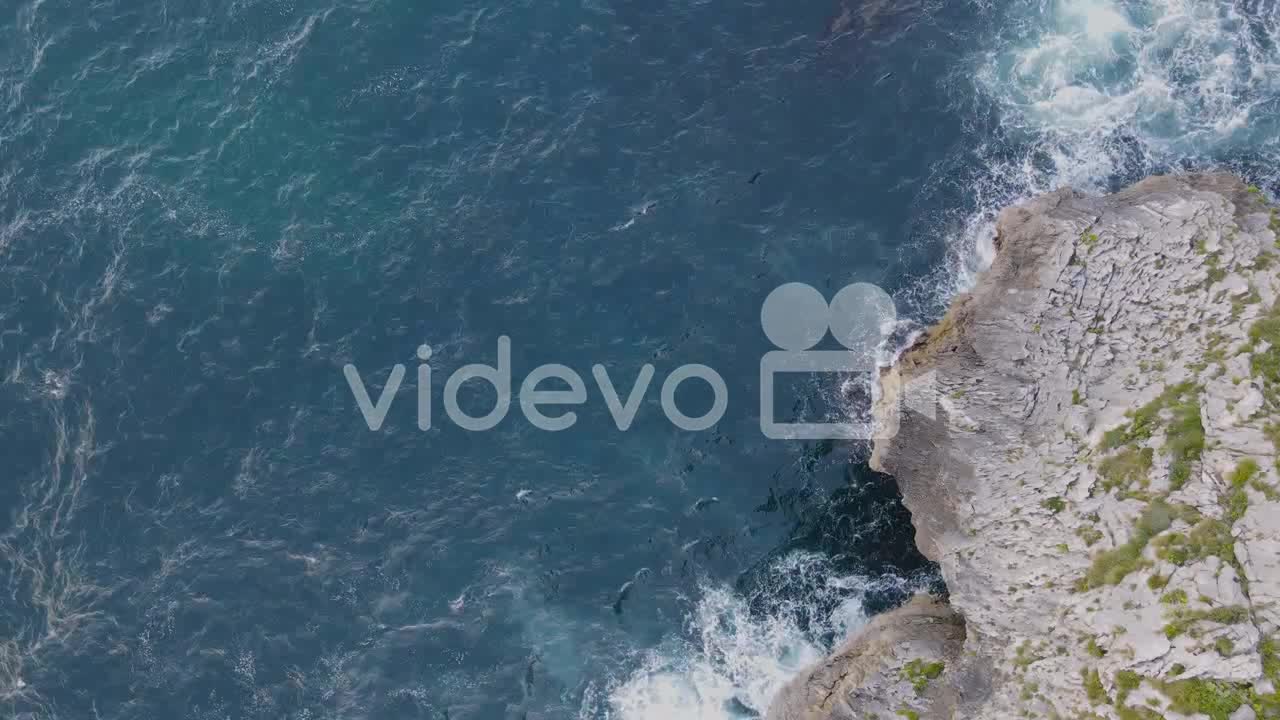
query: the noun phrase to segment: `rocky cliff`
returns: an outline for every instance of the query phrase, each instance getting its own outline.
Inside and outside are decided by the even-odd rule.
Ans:
[[[999,221],[996,260],[970,293],[955,300],[949,313],[882,376],[880,417],[896,426],[896,435],[876,443],[873,466],[896,477],[916,525],[918,547],[940,565],[951,596],[945,601],[919,600],[872,623],[822,664],[807,671],[777,697],[769,715],[777,720],[902,716],[910,718],[1280,718],[1280,474],[1275,463],[1280,434],[1280,271],[1276,265],[1280,215],[1257,190],[1223,174],[1152,178],[1112,196],[1094,197],[1065,189],[1005,211]],[[939,394],[935,419],[914,410],[892,411],[901,388],[933,372]]]

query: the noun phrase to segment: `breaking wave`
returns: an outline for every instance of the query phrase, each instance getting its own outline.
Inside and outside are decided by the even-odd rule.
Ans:
[[[932,233],[946,238],[949,255],[935,271],[903,290],[901,301],[924,319],[938,316],[956,293],[967,290],[993,258],[996,222],[1000,209],[1067,185],[1088,192],[1111,192],[1151,174],[1214,169],[1235,171],[1274,196],[1280,184],[1280,4],[1274,0],[1018,0],[1006,8],[988,9],[991,39],[956,68],[947,83],[955,109],[969,128],[971,151],[941,168],[933,191],[962,198],[932,223]]]
[[[858,575],[841,575],[826,554],[798,551],[784,556],[769,566],[756,590],[744,593],[722,585],[705,584],[700,598],[687,618],[686,637],[670,638],[638,659],[638,669],[603,693],[588,691],[580,717],[615,720],[666,719],[745,718],[763,716],[774,694],[804,667],[822,658],[834,644],[868,622],[868,595],[886,590],[907,593],[923,588],[928,578],[905,578],[888,575],[873,579]]]

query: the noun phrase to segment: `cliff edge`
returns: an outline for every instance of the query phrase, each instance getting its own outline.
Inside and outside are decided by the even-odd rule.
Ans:
[[[1280,475],[1276,462],[1280,434],[1280,269],[1276,264],[1280,216],[1259,191],[1226,174],[1154,177],[1113,195],[1095,198],[1066,188],[1005,211],[999,220],[996,259],[971,292],[956,299],[947,315],[882,375],[880,416],[897,427],[895,436],[876,443],[872,466],[895,477],[914,519],[920,551],[939,563],[950,593],[948,608],[924,598],[868,626],[825,663],[802,674],[776,699],[769,716],[778,720],[867,717],[889,713],[910,718],[1209,718],[1219,720],[1280,716]],[[933,372],[938,396],[935,419],[909,409],[891,413],[901,389]],[[944,623],[910,623],[924,606]],[[961,628],[958,641],[940,628]]]

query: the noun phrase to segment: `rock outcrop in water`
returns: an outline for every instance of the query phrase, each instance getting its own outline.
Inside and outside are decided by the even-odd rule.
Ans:
[[[958,662],[965,638],[965,624],[946,603],[926,596],[919,596],[903,607],[877,617],[824,661],[810,669],[780,694],[770,709],[770,717],[794,720],[824,720],[831,718],[889,717],[909,703],[934,702],[946,686],[930,682],[941,676],[948,664]]]
[[[912,718],[1227,718],[1280,717],[1280,478],[1276,463],[1280,432],[1280,274],[1276,262],[1280,215],[1258,191],[1225,174],[1151,178],[1115,195],[1096,198],[1065,189],[1005,211],[999,221],[996,260],[974,288],[882,378],[882,418],[904,382],[935,372],[939,396],[936,420],[905,409],[893,439],[877,441],[872,465],[896,477],[915,524],[919,549],[940,565],[950,593],[948,612],[921,600],[872,623],[837,654],[797,679],[776,699],[769,716],[777,720],[902,716]],[[936,619],[953,614],[963,628],[962,650],[932,623],[912,623],[925,606]]]

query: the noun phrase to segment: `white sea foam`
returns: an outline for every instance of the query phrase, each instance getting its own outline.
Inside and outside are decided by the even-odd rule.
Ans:
[[[1277,125],[1274,115],[1247,121],[1255,108],[1276,102],[1280,81],[1277,65],[1275,18],[1243,14],[1235,3],[1173,0],[1138,3],[1109,0],[1040,0],[1023,5],[1023,13],[1042,22],[1009,23],[1016,34],[988,53],[978,70],[980,88],[1001,106],[1005,123],[1022,129],[1063,153],[1049,169],[1051,180],[1095,186],[1120,169],[1110,135],[1125,130],[1158,161],[1173,163],[1186,159],[1213,161],[1224,149],[1274,145]]]
[[[1001,137],[974,136],[975,170],[965,180],[970,201],[966,208],[953,208],[936,226],[950,253],[942,266],[901,293],[917,316],[937,316],[956,294],[969,289],[994,257],[995,222],[1000,209],[1063,186],[1101,193],[1150,173],[1194,169],[1234,169],[1269,187],[1280,181],[1280,3],[1263,0],[1018,0],[1001,15],[991,42],[955,71],[952,86],[962,93],[978,92],[976,107],[998,110]]]
[[[587,692],[581,717],[615,720],[671,720],[751,717],[753,712],[763,715],[775,693],[804,667],[824,657],[832,640],[839,642],[867,622],[863,601],[869,590],[887,585],[908,586],[909,580],[891,578],[872,581],[862,577],[836,575],[828,558],[816,553],[795,552],[773,563],[758,594],[749,599],[725,585],[707,585],[688,619],[684,638],[671,638],[639,659],[639,667],[627,678],[602,692]],[[794,594],[796,586],[808,587],[808,592]]]

